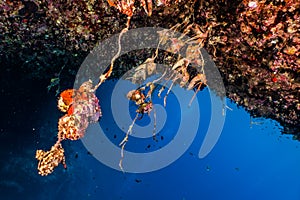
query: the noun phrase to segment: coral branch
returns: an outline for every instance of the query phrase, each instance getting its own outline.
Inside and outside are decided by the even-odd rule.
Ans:
[[[118,40],[118,50],[117,52],[112,59],[111,62],[109,70],[104,74],[101,74],[100,78],[99,76],[99,80],[98,84],[94,87],[93,91],[96,91],[101,84],[109,77],[111,76],[114,66],[114,63],[116,59],[120,56],[121,50],[121,38],[124,33],[127,32],[128,28],[124,28],[119,35]]]
[[[129,135],[131,135],[133,126],[134,126],[136,120],[138,119],[139,113],[137,113],[134,119],[129,127],[127,132],[124,138],[120,143],[119,146],[121,146],[121,158],[119,162],[119,166],[122,171],[124,172],[122,164],[124,156],[124,149],[126,144],[128,140]]]

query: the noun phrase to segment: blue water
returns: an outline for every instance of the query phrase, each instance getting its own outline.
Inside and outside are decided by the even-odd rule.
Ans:
[[[238,200],[268,199],[277,200],[300,200],[300,142],[292,140],[291,136],[280,134],[280,127],[276,122],[266,119],[251,119],[248,113],[227,99],[227,104],[232,110],[227,110],[223,131],[218,141],[210,153],[202,159],[198,159],[198,153],[209,123],[209,114],[210,108],[207,88],[198,93],[199,102],[192,102],[199,104],[201,114],[198,132],[191,145],[183,155],[170,165],[162,169],[147,173],[125,173],[111,168],[101,163],[90,154],[81,141],[72,142],[68,141],[63,143],[66,153],[68,169],[64,170],[62,166],[55,169],[54,173],[46,177],[38,176],[36,168],[37,162],[34,158],[36,148],[49,149],[55,141],[55,132],[57,120],[60,115],[55,106],[55,99],[45,99],[39,108],[39,112],[31,115],[39,115],[38,122],[34,128],[33,134],[40,135],[40,139],[35,140],[36,144],[32,145],[29,140],[22,140],[10,145],[2,146],[0,176],[0,199],[100,199],[115,200],[119,199],[128,200],[140,199],[147,200],[159,199],[190,200],[221,200],[225,199]],[[167,124],[170,127],[159,133],[160,140],[156,142],[149,138],[144,139],[131,137],[126,148],[134,152],[135,148],[137,152],[149,152],[164,147],[175,137],[170,130],[179,127],[177,123],[171,124],[168,120],[177,120],[175,115],[168,115]],[[110,140],[117,145],[122,138],[122,128],[117,127],[112,121],[109,125],[110,111],[110,93],[114,82],[106,82],[101,87],[98,95],[103,112],[103,117],[100,122]],[[170,94],[166,110],[176,110],[177,102],[174,95]],[[149,124],[149,117],[145,116],[138,122],[141,126]],[[135,111],[130,104],[127,109]],[[109,155],[110,151],[101,153]],[[147,150],[147,144],[152,144]],[[163,103],[158,99],[156,103]],[[125,132],[128,127],[123,127]]]

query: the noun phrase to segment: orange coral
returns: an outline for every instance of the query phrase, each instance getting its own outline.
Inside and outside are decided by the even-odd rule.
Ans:
[[[60,94],[60,96],[67,105],[70,105],[72,103],[73,99],[72,100],[74,93],[75,90],[73,89],[68,89],[64,91]]]
[[[58,102],[58,106],[59,110],[61,110],[63,112],[67,112],[70,106],[73,102],[73,98],[75,91],[74,89],[68,89],[64,91],[60,94],[60,96]]]

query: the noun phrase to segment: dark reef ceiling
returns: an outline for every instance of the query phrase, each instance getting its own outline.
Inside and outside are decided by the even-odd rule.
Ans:
[[[293,134],[295,139],[300,140],[300,52],[300,0],[273,0],[253,1],[249,0],[239,1],[219,1],[207,0],[175,1],[161,0],[153,2],[152,16],[148,16],[137,0],[134,5],[136,8],[131,19],[130,28],[147,27],[157,27],[170,28],[179,23],[197,24],[200,28],[195,34],[201,35],[203,46],[209,53],[219,69],[226,88],[226,96],[249,111],[254,116],[276,119],[284,127],[282,132]],[[117,6],[121,1],[114,0],[109,3],[104,0],[60,0],[56,1],[48,0],[17,1],[3,0],[0,4],[0,53],[1,65],[7,69],[19,67],[27,78],[52,79],[63,69],[74,75],[91,49],[95,48],[97,42],[121,31],[126,26],[127,16],[118,11]],[[115,67],[120,71],[125,71],[125,69]],[[118,72],[113,74],[118,77]]]

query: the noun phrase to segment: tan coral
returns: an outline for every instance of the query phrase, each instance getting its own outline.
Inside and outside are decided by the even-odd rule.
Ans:
[[[63,149],[61,144],[59,143],[51,147],[51,150],[47,151],[39,150],[36,151],[36,159],[39,161],[38,166],[38,173],[43,176],[45,176],[53,172],[54,168],[58,166],[60,163],[63,164],[64,168],[66,168],[65,158],[64,153],[64,149]]]

